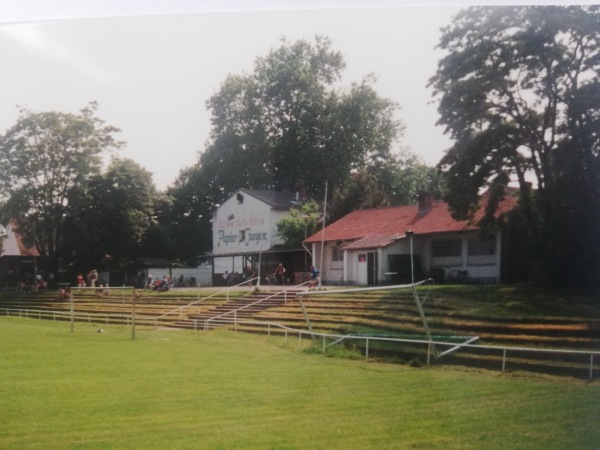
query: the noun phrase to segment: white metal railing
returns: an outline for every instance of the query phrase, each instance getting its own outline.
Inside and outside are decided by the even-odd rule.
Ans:
[[[234,318],[234,322],[237,322],[237,312],[256,305],[261,303],[274,297],[284,294],[284,303],[287,302],[287,292],[290,290],[296,289],[300,287],[309,283],[311,281],[307,281],[298,285],[284,289],[280,291],[277,291],[272,294],[268,296],[251,303],[213,317],[203,320],[205,323],[205,328],[208,329],[209,322],[220,319],[229,315],[233,314]]]
[[[213,293],[209,295],[197,300],[193,302],[182,306],[159,316],[154,318],[155,326],[157,325],[157,321],[174,313],[179,312],[181,321],[183,318],[183,310],[206,300],[224,293],[226,294],[226,300],[229,301],[229,292],[233,289],[246,285],[253,282],[259,278],[257,277],[248,280],[244,280],[243,282],[236,285],[230,286],[222,290]]]
[[[389,342],[422,345],[427,345],[427,365],[430,365],[430,360],[434,353],[433,346],[450,347],[450,349],[437,355],[442,356],[460,348],[482,349],[488,351],[502,351],[502,372],[506,371],[509,352],[521,353],[526,352],[545,354],[580,355],[589,357],[589,380],[593,379],[595,362],[600,362],[600,351],[532,348],[526,347],[514,347],[490,345],[480,345],[471,343],[475,337],[464,343],[460,343],[434,340],[397,338],[348,334],[342,335],[295,329],[277,323],[253,321],[239,321],[235,317],[233,321],[222,319],[213,321],[215,325],[234,325],[235,331],[239,325],[267,326],[267,334],[271,335],[271,328],[277,328],[283,331],[287,340],[289,334],[298,334],[299,340],[304,336],[322,338],[323,352],[329,346],[344,340],[356,340],[365,342],[365,360],[369,360],[369,344],[373,342]],[[202,325],[205,321],[197,320],[194,327],[195,332],[199,330],[198,324]],[[335,340],[332,344],[327,345],[327,339]],[[200,327],[206,331],[207,327]]]
[[[502,352],[501,371],[506,372],[509,353],[527,353],[552,354],[588,357],[589,361],[588,369],[589,379],[593,380],[595,367],[600,361],[600,351],[537,348],[474,344],[469,342],[461,343],[434,340],[398,338],[388,337],[346,334],[342,335],[297,329],[271,322],[237,320],[237,314],[232,319],[218,318],[213,318],[209,320],[215,329],[218,325],[227,326],[233,325],[236,332],[238,325],[262,326],[267,328],[267,333],[270,337],[272,328],[281,330],[287,340],[289,334],[297,335],[300,340],[305,336],[322,339],[323,352],[332,345],[343,340],[365,341],[365,360],[369,360],[369,351],[371,342],[388,342],[427,346],[427,365],[430,365],[430,359],[434,352],[433,346],[450,347],[455,350],[461,348],[478,349],[488,351]],[[119,319],[125,324],[129,325],[136,321],[151,321],[155,318],[134,318],[126,314],[97,314],[76,312],[26,309],[0,308],[2,315],[8,316],[12,315],[21,317],[42,319],[48,317],[55,321],[59,317],[69,317],[73,316],[85,321],[97,323],[111,323],[116,324]],[[208,331],[207,320],[201,319],[190,319],[194,324],[194,331]],[[331,339],[333,343],[328,343],[326,339]],[[450,353],[446,351],[437,356]]]
[[[132,322],[132,316],[127,314],[107,313],[74,312],[68,311],[60,311],[33,309],[0,308],[0,310],[4,313],[0,315],[11,316],[16,316],[26,318],[36,318],[41,320],[47,318],[51,319],[54,321],[61,318],[69,319],[72,317],[80,319],[80,321],[86,321],[89,323],[104,323],[106,324],[123,322],[128,325]]]

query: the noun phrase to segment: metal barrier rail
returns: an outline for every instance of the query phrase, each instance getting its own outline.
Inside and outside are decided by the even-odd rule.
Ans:
[[[253,282],[259,278],[256,277],[249,280],[245,280],[241,283],[229,287],[197,300],[189,304],[180,307],[155,318],[155,327],[158,320],[174,313],[179,312],[181,321],[183,318],[183,311],[184,309],[195,305],[203,301],[216,296],[225,292],[227,296],[227,301],[229,301],[229,293],[232,289],[241,287],[248,284]]]
[[[286,340],[289,334],[298,334],[300,340],[304,336],[323,338],[323,352],[325,352],[327,346],[327,339],[331,339],[335,341],[334,343],[344,340],[357,340],[365,342],[365,360],[369,360],[369,344],[372,342],[389,342],[424,345],[427,345],[427,365],[430,366],[430,359],[433,354],[432,346],[449,347],[453,350],[460,348],[467,348],[489,350],[502,352],[502,366],[501,371],[506,373],[506,368],[508,357],[508,352],[526,352],[546,354],[580,355],[589,357],[589,380],[593,380],[595,360],[600,362],[600,351],[573,350],[559,349],[548,349],[521,347],[511,347],[492,345],[478,345],[467,342],[465,343],[447,342],[434,340],[397,338],[357,335],[341,335],[294,329],[286,326],[270,322],[226,320],[222,319],[214,322],[224,325],[234,325],[234,330],[237,331],[237,325],[261,325],[267,327],[267,334],[271,335],[271,328],[277,328],[284,331]],[[195,331],[199,331],[198,325],[207,321],[201,320],[195,321]],[[449,354],[449,350],[440,354]],[[206,332],[207,328],[202,327]]]
[[[235,320],[237,320],[237,312],[239,311],[256,305],[279,295],[283,292],[284,296],[284,302],[287,302],[287,291],[295,289],[309,283],[311,281],[307,281],[298,285],[278,291],[264,298],[258,300],[247,305],[241,307],[204,320],[206,322],[206,326],[208,326],[208,322],[224,317],[228,315],[233,314]]]
[[[0,308],[0,311],[5,311],[4,316],[15,316],[27,318],[36,318],[40,320],[48,317],[55,321],[60,317],[64,317],[69,320],[72,317],[78,318],[89,323],[100,323],[111,324],[110,319],[120,320],[128,326],[132,321],[132,316],[126,314],[88,313],[64,311],[59,311],[32,309]],[[11,312],[15,312],[19,314],[11,314]]]
[[[594,378],[595,361],[600,361],[600,351],[573,350],[499,346],[495,345],[480,345],[469,343],[462,343],[438,341],[431,341],[423,339],[412,339],[356,335],[341,335],[296,329],[272,322],[250,321],[239,321],[235,316],[230,319],[209,319],[215,329],[218,325],[228,326],[233,325],[236,332],[239,325],[263,326],[267,328],[267,333],[270,337],[272,328],[282,330],[287,340],[289,334],[297,334],[300,341],[303,336],[314,338],[322,338],[322,347],[324,353],[328,346],[327,339],[334,341],[347,340],[365,341],[365,360],[369,360],[369,344],[373,342],[389,342],[422,345],[427,345],[427,365],[430,365],[430,357],[433,356],[432,345],[443,347],[481,349],[488,351],[502,351],[502,364],[501,371],[505,373],[509,352],[522,353],[527,352],[545,354],[579,355],[589,357],[589,381]],[[16,316],[30,318],[52,317],[55,321],[58,315],[70,318],[72,313],[67,311],[56,311],[6,308],[0,308],[0,311],[4,311],[6,316],[10,316],[12,312],[17,312]],[[132,316],[124,314],[107,314],[73,313],[77,317],[86,319],[90,324],[93,319],[103,318],[105,323],[110,324],[109,319],[122,319],[126,325],[133,322]],[[195,332],[208,331],[207,320],[193,320]],[[153,321],[155,318],[145,318],[137,317],[135,321]]]

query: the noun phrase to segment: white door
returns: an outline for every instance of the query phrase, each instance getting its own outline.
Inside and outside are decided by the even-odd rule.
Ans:
[[[367,285],[368,281],[368,271],[367,254],[365,253],[358,254],[357,273],[357,278],[356,282],[360,285]]]

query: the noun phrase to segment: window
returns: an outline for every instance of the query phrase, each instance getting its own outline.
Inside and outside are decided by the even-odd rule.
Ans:
[[[483,240],[479,238],[475,238],[469,239],[467,244],[468,248],[468,265],[492,265],[497,264],[497,242],[496,237],[492,237]]]
[[[432,257],[452,257],[461,256],[461,251],[462,245],[461,240],[452,240],[434,241],[432,244]]]
[[[339,261],[343,261],[343,252],[340,247],[339,245],[336,245],[332,247],[332,261],[334,262]]]
[[[496,254],[496,238],[492,237],[484,240],[480,239],[472,239],[468,241],[468,256],[490,256]]]

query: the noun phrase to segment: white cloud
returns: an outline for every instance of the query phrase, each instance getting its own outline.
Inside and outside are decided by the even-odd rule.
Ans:
[[[42,23],[24,23],[6,25],[0,28],[0,33],[4,34],[26,50],[33,53],[55,61],[79,72],[93,81],[102,85],[111,86],[115,86],[119,84],[117,77],[106,69],[57,39],[44,32]]]

